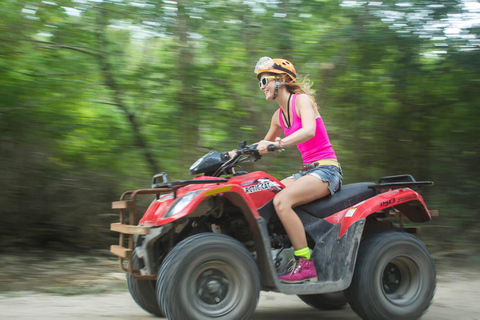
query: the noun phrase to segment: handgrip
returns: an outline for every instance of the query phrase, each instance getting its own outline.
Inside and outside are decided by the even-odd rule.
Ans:
[[[277,150],[277,146],[274,144],[270,144],[269,146],[268,144],[267,150],[270,152],[276,151]]]

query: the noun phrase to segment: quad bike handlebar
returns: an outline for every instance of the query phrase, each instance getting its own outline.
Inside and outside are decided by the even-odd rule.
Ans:
[[[235,152],[235,155],[225,162],[220,168],[216,170],[213,176],[217,177],[225,173],[228,173],[229,169],[233,168],[239,163],[248,160],[254,162],[262,158],[257,148],[258,144],[254,144],[248,145],[246,141],[241,141],[238,148]],[[266,149],[270,152],[279,151],[284,151],[284,148],[278,147],[274,144],[270,144]]]
[[[269,152],[273,152],[275,151],[282,152],[286,150],[282,147],[278,146],[278,147],[274,144],[270,144],[267,148],[267,149]]]
[[[237,151],[236,150],[236,154],[245,155],[247,154],[255,157],[255,161],[261,158],[261,156],[258,151],[257,148],[258,144],[254,144],[248,145],[247,146],[246,141],[242,141],[240,142],[239,143],[239,147]],[[269,152],[280,151],[284,151],[283,147],[278,147],[274,144],[269,144],[271,145],[268,145],[267,149]]]
[[[236,166],[240,162],[247,161],[245,160],[256,161],[262,158],[260,154],[257,149],[257,144],[247,145],[247,141],[240,141],[238,148],[235,152],[235,154],[231,157],[216,170],[213,176],[218,177],[223,174],[230,173],[232,168]],[[228,154],[228,152],[225,153]]]

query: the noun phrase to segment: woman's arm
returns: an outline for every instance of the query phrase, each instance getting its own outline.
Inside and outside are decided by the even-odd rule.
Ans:
[[[276,144],[278,147],[278,142],[275,142],[276,138],[279,137],[282,131],[282,128],[279,122],[279,108],[272,116],[270,128],[266,135],[264,139],[259,142],[258,143],[257,148],[260,154],[264,154],[268,153],[267,147],[271,144]]]
[[[270,128],[265,137],[263,140],[270,141],[275,141],[276,137],[280,136],[281,132],[282,132],[282,128],[279,122],[279,108],[272,116]]]

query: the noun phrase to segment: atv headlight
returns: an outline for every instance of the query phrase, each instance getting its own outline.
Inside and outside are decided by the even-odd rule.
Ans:
[[[176,214],[182,211],[197,195],[203,191],[204,190],[198,190],[188,193],[177,200],[170,208],[164,216],[164,218],[166,218]]]

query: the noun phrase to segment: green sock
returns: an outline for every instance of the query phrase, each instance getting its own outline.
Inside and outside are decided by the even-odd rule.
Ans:
[[[310,260],[310,251],[308,247],[307,247],[294,251],[294,255],[297,257],[302,257],[308,260]]]

